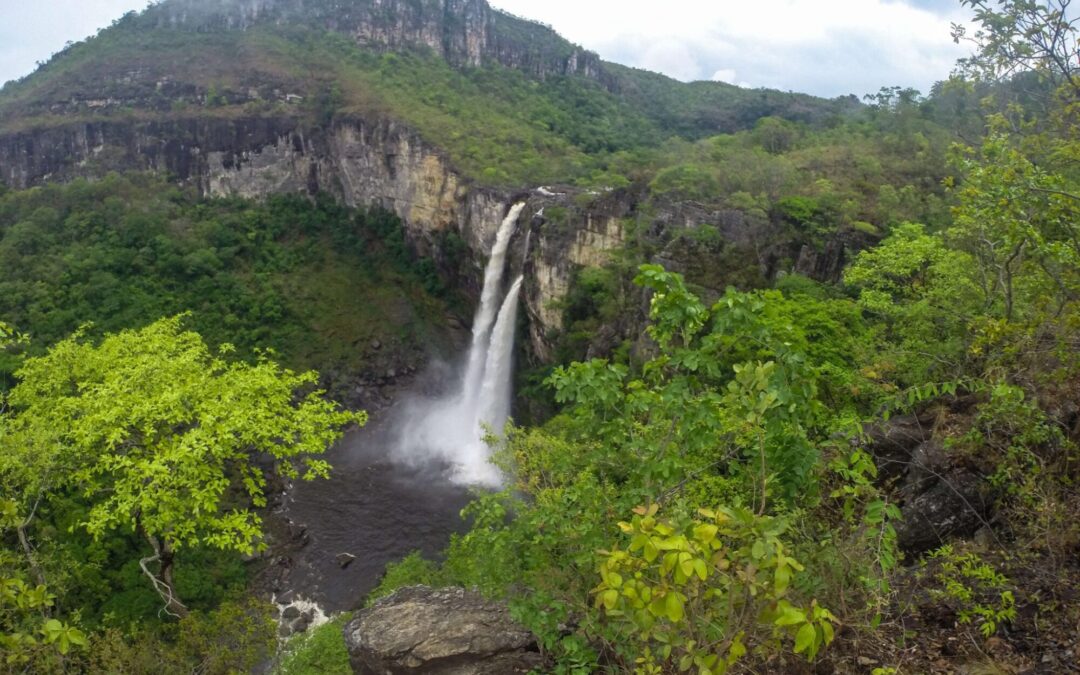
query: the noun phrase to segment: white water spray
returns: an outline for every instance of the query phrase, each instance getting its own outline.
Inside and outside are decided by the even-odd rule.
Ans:
[[[471,344],[460,388],[447,399],[411,403],[400,421],[402,427],[396,454],[407,459],[440,459],[453,465],[453,479],[458,482],[498,487],[502,480],[497,468],[490,463],[490,449],[484,441],[485,428],[500,434],[509,416],[512,379],[512,358],[518,301],[523,278],[519,276],[499,302],[508,246],[525,203],[514,204],[500,226],[485,271],[481,300],[473,325]]]

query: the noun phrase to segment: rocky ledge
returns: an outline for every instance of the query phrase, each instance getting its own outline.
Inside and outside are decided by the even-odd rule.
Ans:
[[[343,629],[354,672],[363,675],[429,674],[434,675],[508,675],[540,669],[544,662],[538,650],[535,636],[514,621],[504,605],[486,600],[477,593],[458,588],[434,589],[422,585],[402,589],[361,611]]]

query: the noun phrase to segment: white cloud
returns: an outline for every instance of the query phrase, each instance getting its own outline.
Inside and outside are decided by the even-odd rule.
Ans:
[[[665,73],[677,79],[688,81],[698,78],[701,68],[696,55],[692,52],[690,47],[682,41],[676,38],[666,38],[656,41],[642,40],[647,45],[641,54],[640,61],[637,65],[646,69]]]
[[[637,67],[656,68],[677,79],[712,79],[717,72],[737,71],[741,83],[832,96],[850,93],[865,94],[887,85],[913,86],[926,92],[934,81],[945,78],[964,49],[951,43],[950,22],[968,18],[956,0],[759,0],[755,2],[724,0],[667,0],[658,8],[654,2],[615,0],[544,0],[492,0],[496,6],[548,23],[568,38],[598,52],[605,58]],[[681,45],[682,54],[667,64],[655,58],[653,45],[664,45],[664,53],[669,53],[672,41]]]
[[[737,84],[735,69],[725,68],[716,70],[710,78],[712,81],[723,82],[731,84]]]
[[[0,0],[0,46],[0,83],[29,74],[34,69],[36,61],[45,61],[54,53],[63,48],[66,42],[82,40],[131,10],[141,10],[147,6],[147,0]]]

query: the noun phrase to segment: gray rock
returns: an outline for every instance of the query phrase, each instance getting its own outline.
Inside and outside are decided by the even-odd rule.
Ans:
[[[370,346],[372,350],[380,350],[382,347],[382,342],[377,339],[375,339],[371,341]]]
[[[343,629],[354,672],[363,675],[394,675],[408,673],[421,673],[435,675],[510,675],[542,668],[544,662],[538,651],[535,636],[512,620],[505,605],[486,600],[478,594],[459,588],[439,589],[418,586],[402,589],[360,612]]]
[[[339,553],[335,558],[339,566],[343,569],[347,567],[355,560],[355,556],[349,553]]]
[[[924,490],[902,505],[903,521],[897,525],[897,543],[904,551],[921,552],[940,546],[953,537],[971,535],[985,524],[991,504],[985,489],[985,480],[966,469],[959,468],[940,475],[929,485],[923,485]]]
[[[964,464],[962,456],[952,453],[933,437],[934,415],[926,414],[899,416],[867,428],[868,450],[877,465],[879,483],[891,490],[901,508],[903,522],[896,524],[898,546],[906,552],[919,553],[935,548],[955,537],[971,535],[988,521],[992,500],[984,479]],[[959,399],[951,405],[955,408],[967,405],[968,399]]]
[[[293,620],[289,625],[289,629],[291,634],[301,633],[307,630],[311,622],[311,617],[306,612]]]
[[[932,433],[932,419],[921,419],[915,415],[906,415],[892,418],[887,422],[870,426],[866,430],[869,441],[868,452],[874,458],[878,471],[878,479],[884,484],[905,474],[909,469],[913,454],[920,445],[930,440]]]
[[[301,616],[301,612],[297,607],[293,606],[288,606],[283,610],[282,615],[282,620],[290,621],[300,617]]]

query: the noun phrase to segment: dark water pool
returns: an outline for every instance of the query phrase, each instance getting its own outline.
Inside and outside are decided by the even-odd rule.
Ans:
[[[451,534],[465,529],[459,513],[469,500],[469,489],[450,483],[444,466],[408,467],[388,460],[388,431],[386,421],[373,419],[366,428],[348,435],[325,456],[334,467],[331,479],[311,482],[297,481],[283,510],[296,526],[305,526],[308,543],[293,554],[287,589],[319,604],[327,613],[360,607],[367,593],[377,585],[387,563],[400,559],[415,549],[432,558],[447,545]],[[356,558],[343,569],[337,557],[344,552]]]

